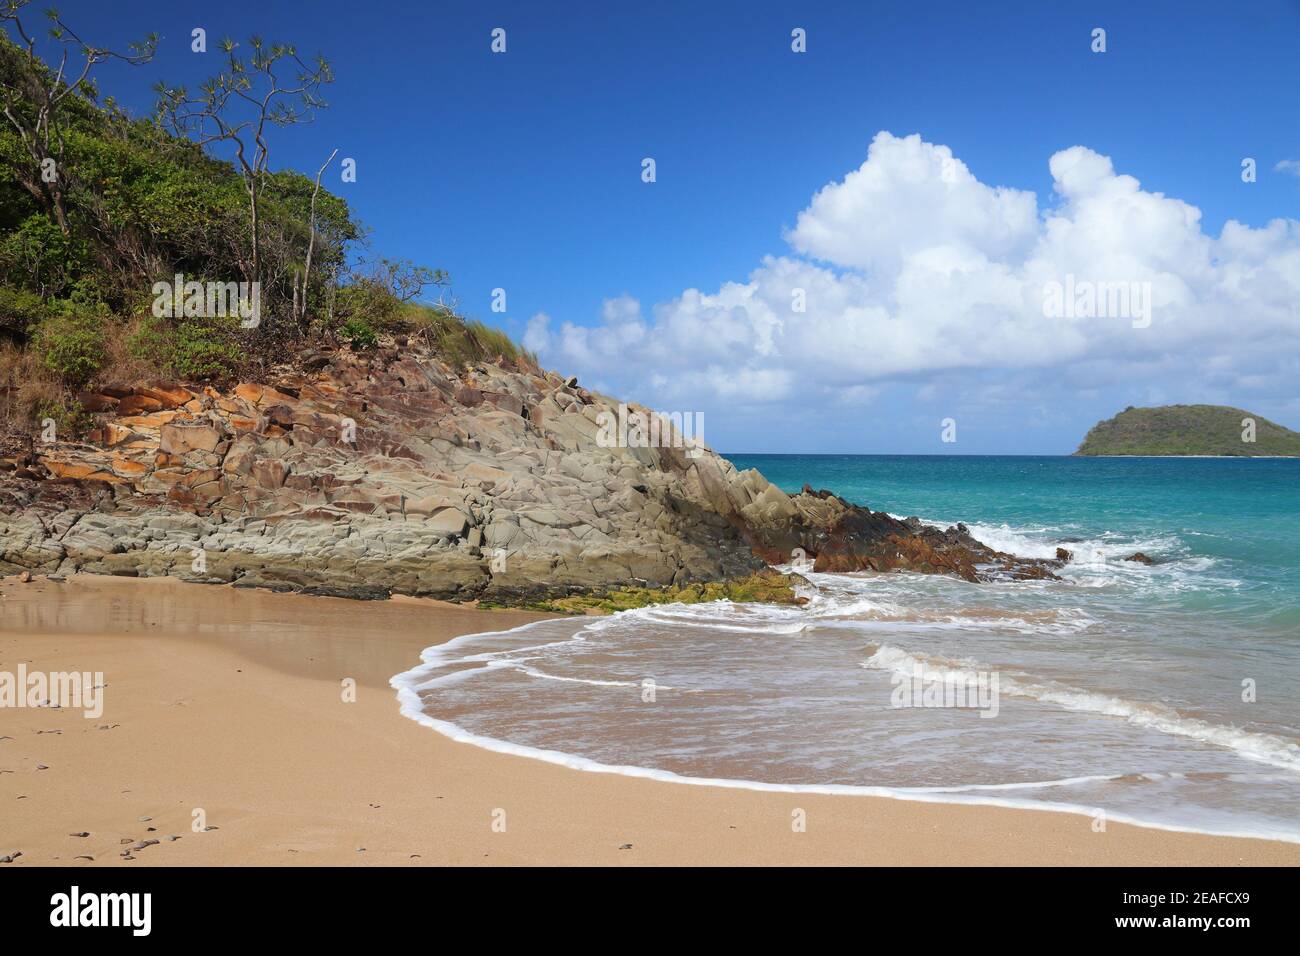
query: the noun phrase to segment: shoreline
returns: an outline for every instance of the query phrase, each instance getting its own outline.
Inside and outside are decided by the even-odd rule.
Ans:
[[[0,666],[105,672],[105,715],[91,722],[72,712],[29,707],[8,711],[1,736],[0,801],[14,808],[0,834],[0,855],[22,849],[17,865],[571,863],[663,865],[717,863],[1297,865],[1300,845],[1263,838],[1221,837],[1110,821],[1105,833],[1093,833],[1088,815],[936,800],[750,788],[583,771],[454,741],[402,715],[388,681],[419,664],[421,650],[468,634],[505,629],[548,616],[520,611],[486,611],[414,598],[372,602],[189,586],[173,580],[76,577],[64,582],[0,583]],[[340,676],[356,680],[356,702],[340,702]],[[190,813],[201,806],[212,831],[192,832]],[[160,837],[127,861],[120,847]],[[807,832],[792,831],[793,811],[806,812]],[[506,832],[492,829],[499,809]]]
[[[1093,820],[1095,808],[1081,803],[1024,800],[975,795],[979,793],[1008,792],[1066,785],[1107,776],[1076,776],[1058,780],[963,786],[895,787],[847,784],[786,784],[740,778],[698,777],[632,764],[609,764],[568,752],[535,747],[475,733],[452,721],[432,716],[423,711],[417,690],[437,668],[430,666],[455,646],[495,632],[460,635],[422,653],[420,663],[390,680],[397,693],[402,715],[452,741],[468,744],[494,753],[547,763],[582,773],[605,774],[658,781],[679,786],[699,786],[793,795],[816,794],[848,799],[865,798],[957,806],[971,806],[1070,814]],[[1300,833],[1286,835],[1219,830],[1152,820],[1106,811],[1105,821],[1146,829],[1208,837],[1266,841],[1300,845]],[[528,629],[528,623],[515,628],[515,632]]]
[[[847,799],[885,800],[959,807],[984,807],[1036,813],[1067,814],[1092,819],[1092,811],[1080,804],[1019,801],[989,797],[954,797],[963,787],[895,788],[858,785],[810,784],[782,784],[733,778],[691,777],[668,771],[631,765],[610,765],[562,751],[545,750],[472,733],[454,723],[422,714],[417,717],[403,710],[404,716],[456,743],[462,743],[498,754],[555,765],[580,773],[613,775],[633,779],[653,780],[675,786],[704,787],[790,795],[816,795]],[[1237,832],[1223,832],[1139,819],[1108,812],[1107,823],[1142,829],[1217,839],[1251,840],[1300,846],[1300,835],[1284,836]],[[1090,778],[1080,777],[1050,783],[987,785],[972,788],[992,791],[1061,785]]]

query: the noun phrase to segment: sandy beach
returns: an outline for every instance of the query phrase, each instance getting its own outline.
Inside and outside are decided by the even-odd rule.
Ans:
[[[65,581],[0,581],[0,670],[104,672],[103,715],[43,707],[0,708],[0,856],[22,851],[10,866],[89,865],[671,865],[675,864],[1092,865],[1294,865],[1300,862],[1300,845],[1206,836],[1111,824],[1100,834],[1083,815],[870,798],[789,794],[695,786],[588,773],[455,743],[401,716],[388,679],[416,662],[421,649],[461,634],[512,627],[539,616],[410,599],[364,602],[150,580],[79,576]],[[790,826],[796,807],[806,812],[806,833]],[[346,678],[356,681],[355,701],[345,700]],[[196,809],[207,829],[194,830]]]

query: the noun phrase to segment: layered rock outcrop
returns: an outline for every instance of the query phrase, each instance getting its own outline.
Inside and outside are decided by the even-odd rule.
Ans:
[[[40,436],[0,461],[0,572],[171,575],[190,580],[366,597],[398,593],[519,603],[635,585],[654,587],[744,577],[765,566],[807,557],[818,571],[906,569],[968,578],[1050,576],[1053,563],[1021,561],[983,547],[960,527],[943,531],[850,505],[826,491],[787,495],[753,470],[742,472],[707,448],[692,446],[665,422],[658,447],[624,447],[606,440],[619,403],[556,376],[502,362],[454,370],[426,349],[402,343],[359,354],[343,349],[305,355],[259,382],[227,390],[162,383],[101,390],[81,397],[97,421],[84,440],[42,442]]]

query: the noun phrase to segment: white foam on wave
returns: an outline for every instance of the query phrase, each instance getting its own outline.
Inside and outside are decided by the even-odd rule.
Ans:
[[[1072,556],[1059,574],[1074,586],[1097,589],[1123,587],[1146,593],[1165,592],[1213,591],[1223,588],[1236,589],[1244,586],[1244,582],[1236,578],[1208,575],[1220,562],[1215,557],[1192,554],[1179,535],[1159,533],[1133,534],[1109,531],[1076,540],[1062,528],[1052,526],[1030,527],[1005,524],[965,523],[974,538],[997,551],[1028,559],[1054,559],[1058,548],[1065,548]],[[1137,551],[1158,559],[1154,566],[1127,561]],[[943,528],[952,526],[955,522],[922,517],[922,523]],[[1044,582],[1036,581],[1009,582],[1019,589],[1041,587]]]
[[[781,784],[739,779],[692,777],[653,768],[600,762],[565,752],[528,746],[481,735],[425,713],[420,693],[506,665],[537,679],[610,687],[636,687],[636,681],[569,677],[540,670],[515,655],[581,642],[602,633],[645,624],[782,638],[823,628],[907,631],[937,628],[977,631],[1014,630],[1029,634],[1078,632],[1096,623],[1082,608],[1055,608],[1055,617],[1015,612],[984,617],[942,612],[955,599],[965,606],[967,582],[908,574],[822,574],[785,567],[801,573],[813,585],[799,590],[810,601],[803,607],[734,604],[724,601],[692,605],[659,605],[597,618],[540,621],[507,631],[464,636],[422,652],[421,664],[391,679],[403,715],[452,739],[502,753],[524,756],[587,772],[611,773],[684,784],[794,793],[813,793],[1011,807],[1091,815],[1096,807],[1011,796],[1018,792],[1104,785],[1120,776],[1092,775],[1045,781],[936,787],[881,787],[850,785]],[[1209,576],[1216,559],[1192,555],[1176,536],[1103,533],[1082,541],[1060,542],[1074,532],[1061,528],[968,524],[971,535],[994,549],[1026,558],[1054,558],[1057,546],[1072,550],[1075,559],[1061,572],[1071,586],[1121,587],[1130,592],[1214,588],[1241,583]],[[1124,720],[1135,726],[1223,748],[1253,762],[1285,771],[1281,779],[1290,781],[1300,769],[1300,747],[1283,738],[1208,722],[1157,703],[1143,703],[1075,688],[1025,674],[1000,672],[1000,692],[1068,710]],[[941,669],[972,679],[981,668],[974,660],[928,658],[882,643],[862,666],[910,674],[917,660],[929,673]],[[1266,825],[1247,831],[1190,826],[1109,814],[1111,820],[1158,829],[1300,842],[1300,835]],[[568,636],[528,646],[473,652],[475,642],[512,639],[524,631],[572,627]],[[1061,582],[1030,581],[1013,583],[1018,592],[1045,589],[1059,594]],[[1121,560],[1137,550],[1166,559],[1149,567]],[[952,523],[922,518],[925,523],[946,527]]]
[[[1228,749],[1247,759],[1300,774],[1300,745],[1272,734],[1248,731],[1184,715],[1165,705],[1153,702],[1138,702],[1061,685],[1054,682],[1039,682],[1025,675],[999,671],[999,689],[1002,694],[1053,704],[1067,710],[1121,718],[1134,725]],[[982,666],[967,659],[953,659],[921,654],[881,644],[862,663],[862,667],[911,676],[919,668],[923,674],[970,684],[980,679],[978,675],[997,669]]]
[[[920,802],[990,806],[1094,816],[1096,808],[1075,804],[993,796],[992,792],[1075,786],[1117,778],[1102,776],[1086,776],[1047,781],[961,787],[931,787],[909,788],[849,785],[779,784],[739,779],[690,777],[659,769],[628,765],[607,764],[565,752],[516,744],[471,732],[456,724],[425,713],[420,693],[437,685],[441,679],[430,674],[445,665],[446,649],[475,639],[483,635],[467,635],[446,644],[429,648],[421,655],[424,663],[391,679],[402,715],[435,731],[456,742],[465,742],[493,752],[530,758],[585,772],[610,774],[696,786],[706,786],[769,792],[887,798]],[[1191,827],[1111,813],[1107,817],[1114,822],[1161,830],[1300,843],[1300,834],[1266,828],[1256,831],[1226,830]],[[534,622],[519,629],[549,622]],[[494,632],[493,637],[509,632]]]
[[[483,642],[493,638],[502,638],[546,627],[555,623],[552,619],[543,619],[503,631],[491,631],[462,635],[441,644],[425,648],[421,653],[421,664],[389,680],[391,686],[399,677],[408,679],[417,673],[424,678],[424,684],[408,685],[417,692],[440,683],[453,675],[438,675],[438,671],[454,663],[490,662],[505,653],[519,653],[556,646],[583,638],[578,634],[566,640],[498,651],[467,655],[453,658],[450,654],[466,645]],[[460,674],[473,674],[473,670],[456,672]]]
[[[865,572],[856,575],[805,572],[805,576],[814,587],[798,591],[810,600],[801,611],[784,609],[811,618],[817,627],[869,626],[874,622],[883,622],[907,628],[977,631],[1014,631],[1025,634],[1076,634],[1094,626],[1098,622],[1080,607],[1050,607],[1040,611],[1018,611],[999,608],[975,608],[973,613],[946,609],[946,602],[935,601],[933,589],[963,589],[971,586],[966,582],[949,577]],[[1037,587],[1049,582],[1023,582]]]
[[[804,630],[808,622],[789,615],[775,615],[767,616],[727,614],[726,608],[735,606],[725,602],[713,602],[709,604],[687,605],[664,605],[621,612],[623,625],[635,621],[736,633],[771,634],[797,634]]]
[[[1109,531],[1084,539],[1067,541],[1066,529],[1054,526],[1014,526],[1006,523],[996,524],[964,522],[970,534],[977,540],[995,550],[1018,557],[1034,559],[1054,559],[1058,547],[1071,551],[1076,562],[1106,561],[1119,560],[1135,552],[1141,552],[1175,556],[1181,561],[1184,548],[1177,536],[1164,534],[1132,535]],[[954,526],[957,522],[934,518],[920,517],[924,524],[942,528]],[[1214,558],[1197,559],[1213,565]]]
[[[994,550],[1024,558],[1054,558],[1057,545],[1042,536],[1060,532],[1062,529],[1053,526],[1031,527],[1014,527],[1005,523],[999,525],[962,522],[973,537]],[[954,527],[958,522],[933,517],[917,516],[923,524],[943,529]],[[903,520],[903,516],[890,514],[894,519]]]
[[[534,667],[517,664],[514,669],[531,677],[562,682],[577,683],[592,686],[625,687],[635,687],[640,686],[639,682],[635,681],[604,680],[572,677],[550,674]],[[658,683],[655,690],[670,690],[675,689]]]
[[[997,551],[1021,557],[1050,559],[1055,557],[1056,544],[1030,536],[1055,529],[1015,529],[1005,524],[998,526],[975,524],[968,524],[967,528],[972,536],[982,543]]]

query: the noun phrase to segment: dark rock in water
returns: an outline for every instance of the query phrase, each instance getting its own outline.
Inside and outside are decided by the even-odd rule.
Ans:
[[[847,503],[830,493],[804,493],[791,497],[795,512],[790,523],[780,525],[773,536],[763,539],[763,525],[751,530],[751,543],[761,555],[775,550],[781,560],[789,560],[790,551],[796,547],[813,558],[815,572],[889,571],[898,570],[956,575],[970,581],[1055,578],[1053,571],[1061,562],[1020,558],[991,549],[972,537],[963,523],[942,531],[915,520],[903,521],[884,513]]]
[[[1057,547],[1055,553],[1056,559],[1064,563],[1068,563],[1073,557],[1073,553],[1065,548]]]
[[[1129,556],[1123,560],[1140,563],[1146,565],[1152,565],[1156,563],[1156,561],[1148,556],[1141,552],[1137,552]]]

